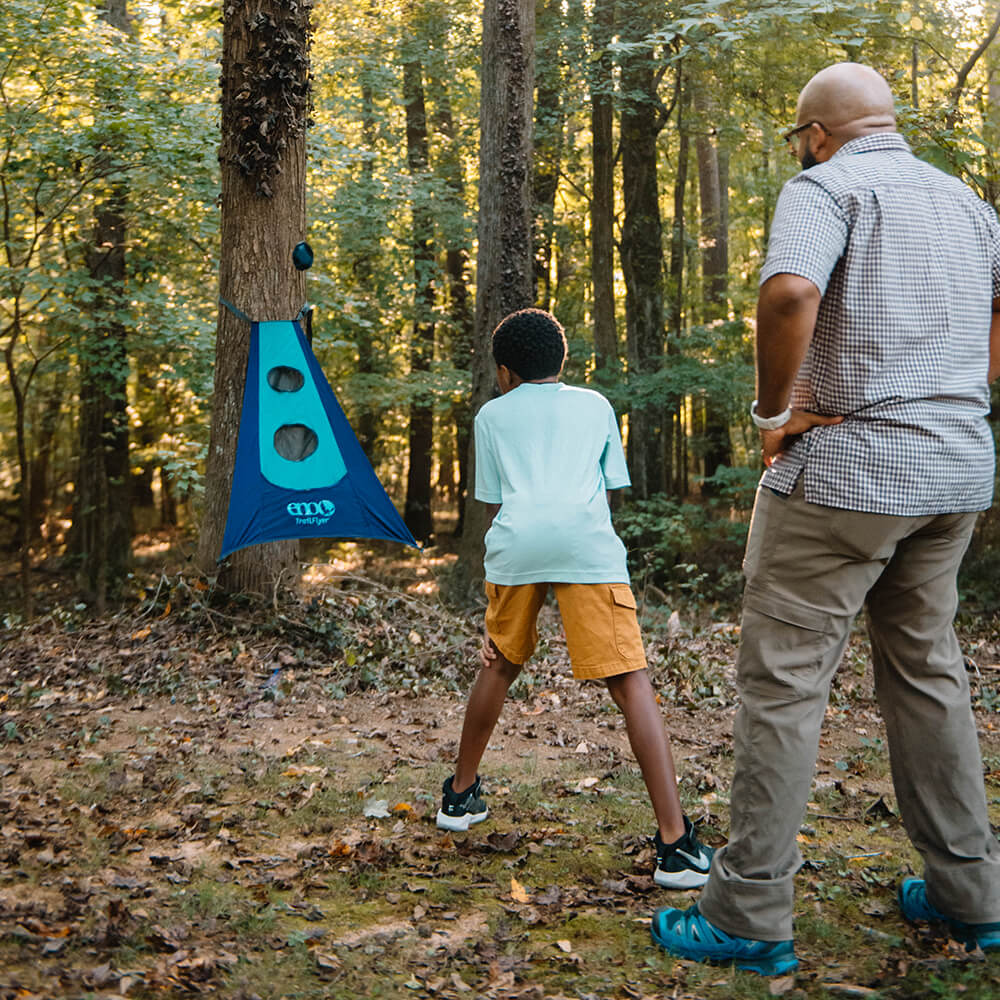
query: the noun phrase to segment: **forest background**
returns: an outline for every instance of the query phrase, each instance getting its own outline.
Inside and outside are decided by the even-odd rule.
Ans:
[[[516,683],[484,761],[492,818],[464,839],[440,835],[433,822],[476,662],[482,505],[466,503],[472,410],[490,392],[484,231],[521,225],[520,211],[479,211],[496,174],[518,178],[525,268],[514,301],[552,309],[571,340],[566,380],[604,391],[620,416],[634,486],[615,498],[614,522],[628,545],[650,669],[677,758],[683,804],[713,846],[726,840],[741,555],[761,461],[751,421],[755,287],[777,194],[798,166],[781,143],[802,84],[824,64],[854,58],[879,68],[896,93],[901,131],[919,155],[961,178],[995,206],[1000,196],[1000,9],[980,2],[769,0],[423,0],[346,3],[342,0],[2,0],[0,33],[0,997],[213,995],[223,997],[647,998],[996,997],[999,963],[901,920],[893,896],[900,877],[920,868],[899,821],[865,645],[857,629],[832,687],[814,787],[799,839],[804,857],[795,916],[799,972],[774,980],[671,960],[648,942],[651,908],[688,900],[653,886],[647,798],[620,719],[600,687],[573,682],[554,609],[542,609],[540,652]],[[242,577],[214,564],[229,485],[208,448],[246,362],[231,336],[246,327],[217,303],[236,270],[246,310],[312,302],[313,347],[378,474],[425,549],[341,541],[248,549]],[[1000,516],[984,512],[962,573],[959,636],[967,663],[992,816],[1000,804]],[[520,83],[522,116],[509,136],[514,159],[494,156],[485,125]],[[257,41],[252,87],[232,86],[233,23]],[[304,178],[303,204],[246,237],[248,216],[278,202]],[[306,235],[317,259],[304,277],[276,252]],[[504,15],[507,46],[482,46],[493,13]],[[496,64],[516,57],[523,72],[498,88]],[[251,140],[232,155],[233,121]],[[250,191],[226,186],[235,163]]]
[[[537,4],[531,195],[534,302],[562,320],[571,342],[565,380],[600,387],[620,413],[634,485],[615,514],[640,583],[709,599],[737,597],[739,556],[759,467],[758,442],[747,415],[753,387],[753,306],[770,220],[780,186],[797,168],[780,140],[802,83],[820,66],[842,58],[869,62],[887,75],[898,98],[900,129],[919,155],[961,177],[992,203],[998,198],[997,143],[1000,115],[994,9],[974,2],[846,3],[794,0],[779,3],[540,0]],[[0,92],[4,118],[0,186],[0,346],[0,546],[22,556],[22,575],[36,563],[71,572],[79,599],[95,607],[128,590],[133,539],[166,530],[192,539],[200,529],[213,376],[219,258],[219,5],[199,0],[89,4],[58,0],[9,0],[0,23]],[[318,3],[312,13],[312,101],[308,145],[307,228],[318,259],[308,277],[316,352],[369,457],[418,538],[452,552],[465,520],[476,266],[481,8],[461,0],[426,0],[403,4]],[[982,608],[997,606],[997,527],[984,516],[964,576]]]

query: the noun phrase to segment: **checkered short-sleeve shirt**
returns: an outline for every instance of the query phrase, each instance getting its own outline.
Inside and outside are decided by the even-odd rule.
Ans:
[[[807,501],[857,511],[908,516],[987,509],[992,500],[995,448],[985,417],[990,408],[987,377],[992,299],[1000,296],[1000,229],[995,212],[960,181],[915,158],[897,133],[880,133],[849,141],[829,160],[799,174],[784,186],[778,202],[760,283],[779,273],[797,274],[813,282],[822,294],[814,337],[795,382],[791,403],[795,407],[846,418],[841,424],[811,429],[763,474],[763,485],[788,493],[802,475]]]

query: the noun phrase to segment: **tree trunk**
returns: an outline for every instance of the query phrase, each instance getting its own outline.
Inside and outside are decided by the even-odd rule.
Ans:
[[[27,379],[22,382],[14,356],[15,348],[23,333],[19,297],[13,297],[13,317],[9,326],[10,336],[4,347],[5,366],[15,405],[15,436],[18,466],[20,492],[18,534],[19,550],[19,577],[23,612],[26,619],[33,615],[34,605],[31,584],[31,479],[27,445],[26,406]],[[9,220],[4,218],[5,228]]]
[[[547,310],[551,308],[552,294],[552,268],[555,204],[563,150],[565,115],[562,99],[562,5],[561,0],[541,0],[537,18],[536,103],[534,112],[533,149],[533,190],[534,212],[533,247],[535,286],[534,301]]]
[[[131,551],[131,493],[127,399],[128,360],[126,327],[118,317],[127,309],[125,244],[128,188],[123,179],[110,180],[99,196],[94,219],[94,242],[88,253],[88,268],[95,290],[93,329],[81,335],[79,350],[80,379],[79,466],[76,478],[71,548],[81,560],[77,579],[84,599],[93,603],[98,614],[104,613],[107,596],[116,592],[127,574]],[[118,31],[129,33],[130,27],[125,0],[103,0],[98,5],[101,18]],[[98,96],[111,116],[123,96],[103,90]],[[102,140],[99,155],[112,162],[117,155],[112,141]]]
[[[374,287],[375,256],[378,250],[378,236],[370,230],[371,223],[359,227],[361,231],[351,233],[357,243],[353,257],[353,273],[357,283],[366,316],[371,322],[357,326],[358,373],[368,375],[377,373],[381,368],[381,354],[374,340],[373,330],[377,328],[375,309],[372,304],[377,294]],[[362,71],[362,134],[365,150],[369,153],[361,161],[360,194],[367,204],[375,200],[374,165],[377,131],[373,88],[369,77],[371,72],[366,65]],[[356,419],[356,429],[359,442],[373,464],[377,461],[376,446],[379,426],[378,413],[375,407],[365,401]]]
[[[703,283],[704,319],[708,322],[725,317],[728,261],[728,235],[723,226],[725,216],[723,206],[724,193],[720,181],[720,159],[714,136],[709,133],[708,123],[711,119],[711,110],[701,84],[695,92],[695,106],[700,122],[695,141],[698,170],[700,213],[700,239]]]
[[[34,436],[34,454],[30,461],[30,489],[29,494],[30,508],[31,536],[33,540],[39,537],[46,518],[49,495],[52,454],[62,413],[62,405],[66,390],[65,373],[60,369],[54,376],[51,387],[41,396],[40,411],[36,419],[37,430]]]
[[[435,107],[434,126],[440,140],[439,171],[449,194],[447,216],[453,223],[445,228],[445,266],[447,282],[447,307],[449,319],[449,353],[455,369],[466,372],[470,370],[474,329],[474,318],[468,284],[469,251],[465,230],[465,182],[462,165],[462,152],[456,133],[448,91],[441,74],[435,71],[429,82]],[[458,516],[455,532],[456,538],[462,535],[465,517],[470,428],[470,408],[468,399],[464,398],[450,407],[449,416],[453,424],[458,467],[457,498]]]
[[[985,167],[981,172],[985,175],[983,179],[983,198],[996,208],[1000,197],[1000,170],[997,159],[996,152],[1000,143],[1000,79],[1000,59],[995,52],[991,51],[989,63],[983,115],[982,133],[985,149]]]
[[[151,356],[138,355],[136,359],[136,381],[135,406],[140,415],[139,425],[135,430],[135,438],[142,455],[139,469],[132,472],[132,500],[133,510],[144,508],[150,511],[155,505],[153,483],[156,467],[152,457],[153,447],[159,436],[157,426],[161,409],[164,404],[169,412],[169,398],[161,397],[153,371],[153,360]]]
[[[686,252],[686,214],[685,210],[690,152],[690,135],[687,112],[690,106],[690,89],[685,75],[681,77],[677,121],[678,138],[677,169],[674,183],[669,275],[670,330],[673,340],[668,343],[668,355],[680,350],[675,344],[684,334],[684,283]],[[674,394],[667,402],[664,429],[668,437],[668,446],[665,450],[668,458],[665,474],[665,489],[674,496],[683,497],[687,491],[685,408],[682,395]],[[683,74],[683,68],[679,67],[678,72]]]
[[[222,187],[220,294],[257,321],[289,320],[296,316],[305,299],[305,275],[293,268],[292,250],[305,236],[305,143],[309,98],[310,0],[291,5],[275,0],[231,0],[224,9],[222,72],[222,131],[220,153]],[[206,573],[214,571],[226,522],[249,347],[249,325],[221,307],[217,327],[215,382],[199,560]],[[219,570],[219,585],[225,590],[273,594],[295,569],[298,542],[284,541],[255,546],[232,554]]]
[[[175,494],[173,481],[167,470],[163,466],[159,467],[161,524],[165,527],[175,527],[178,523],[177,499]]]
[[[591,249],[595,366],[598,383],[614,379],[620,369],[618,339],[615,318],[614,281],[614,231],[613,62],[607,48],[614,35],[615,0],[595,0],[593,11],[592,39],[595,58],[591,61],[591,119],[593,142],[592,148]]]
[[[491,333],[502,318],[511,312],[533,304],[533,271],[531,251],[531,203],[532,111],[534,80],[534,0],[498,0],[484,4],[482,55],[480,170],[477,283],[470,419],[492,395],[496,379],[491,347]],[[482,579],[483,537],[487,528],[484,504],[468,504],[458,569],[460,584]],[[469,484],[474,483],[474,442],[470,437]]]
[[[412,226],[411,239],[414,285],[414,318],[410,352],[410,369],[412,373],[428,373],[433,361],[435,328],[434,319],[435,294],[433,281],[435,258],[432,240],[433,224],[427,188],[429,155],[422,65],[419,60],[408,60],[404,66],[404,101],[406,116],[407,162],[412,184]],[[433,408],[429,393],[417,388],[409,409],[409,455],[404,519],[416,539],[426,541],[432,536],[431,483],[433,446]]]
[[[701,232],[704,322],[710,323],[727,318],[728,234],[728,156],[719,150],[711,123],[715,118],[715,108],[708,95],[709,82],[704,73],[699,77],[694,94],[694,104],[700,120],[696,138],[701,218]],[[704,400],[704,475],[711,478],[720,466],[731,466],[732,458],[728,409],[720,400],[709,397]]]
[[[662,125],[656,89],[656,67],[652,47],[642,46],[623,54],[621,65],[622,106],[621,117],[622,182],[625,214],[620,252],[626,287],[626,327],[630,375],[642,377],[657,373],[663,360],[664,312],[662,264],[662,233],[657,180],[657,137]],[[662,404],[644,401],[632,407],[629,414],[628,456],[634,497],[645,498],[663,489]],[[622,39],[638,43],[655,28],[650,0],[636,0],[623,15]]]

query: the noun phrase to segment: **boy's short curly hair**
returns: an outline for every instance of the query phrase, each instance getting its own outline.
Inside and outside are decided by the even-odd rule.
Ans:
[[[492,335],[492,351],[496,364],[505,366],[525,381],[541,379],[559,374],[567,356],[567,344],[563,327],[550,313],[536,308],[526,308],[510,314],[499,323]]]

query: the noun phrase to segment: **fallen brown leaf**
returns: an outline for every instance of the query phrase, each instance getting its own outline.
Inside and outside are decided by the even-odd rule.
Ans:
[[[530,902],[530,896],[523,886],[516,878],[512,877],[510,889],[511,895],[515,902],[526,903]]]

